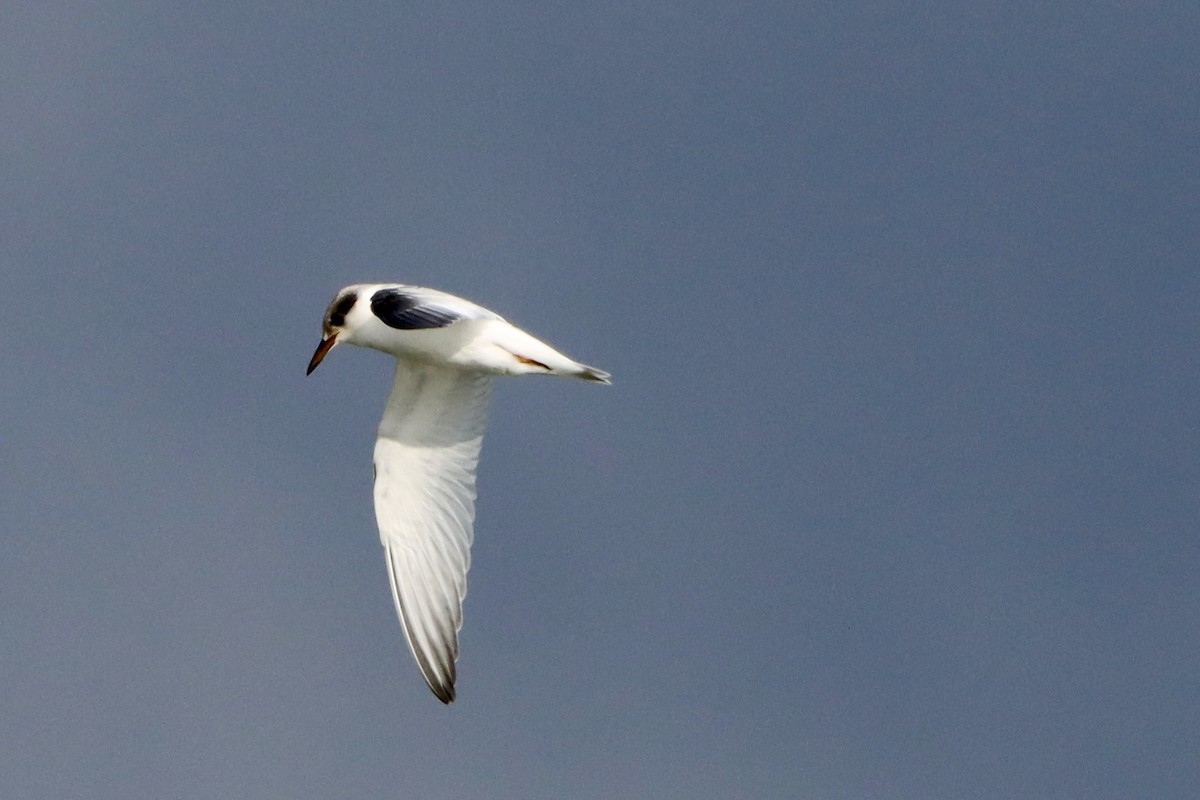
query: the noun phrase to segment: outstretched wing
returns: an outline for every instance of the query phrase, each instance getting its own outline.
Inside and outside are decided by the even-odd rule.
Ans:
[[[385,552],[394,601],[412,654],[432,692],[446,704],[454,699],[455,668],[473,531],[476,468],[485,425],[490,383],[486,375],[399,359],[395,380],[379,430],[374,455],[375,472],[374,495],[377,522]]]

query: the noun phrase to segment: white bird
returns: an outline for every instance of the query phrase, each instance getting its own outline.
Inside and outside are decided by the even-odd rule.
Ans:
[[[397,358],[395,380],[379,427],[374,452],[374,504],[394,601],[410,650],[430,688],[444,704],[454,701],[456,663],[473,532],[476,469],[485,423],[492,375],[550,374],[608,383],[610,374],[572,360],[481,306],[436,290],[397,284],[351,285],[339,291],[324,314],[322,338],[307,368],[310,375],[334,346],[345,343],[374,348]]]

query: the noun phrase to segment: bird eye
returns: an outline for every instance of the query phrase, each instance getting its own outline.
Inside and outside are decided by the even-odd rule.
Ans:
[[[329,316],[329,322],[331,326],[340,327],[344,325],[345,321],[345,317],[353,307],[357,299],[356,294],[351,293],[337,301],[331,310]]]

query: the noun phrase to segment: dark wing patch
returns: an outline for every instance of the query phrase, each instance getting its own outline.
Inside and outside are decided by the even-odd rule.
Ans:
[[[453,312],[435,305],[424,304],[418,295],[408,293],[401,289],[390,288],[376,291],[370,301],[372,312],[387,325],[396,329],[405,330],[427,329],[444,327],[462,318]]]

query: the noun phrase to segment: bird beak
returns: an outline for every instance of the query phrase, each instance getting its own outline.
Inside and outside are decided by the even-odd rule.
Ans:
[[[307,370],[306,375],[311,374],[337,342],[337,333],[332,333],[327,337],[323,338],[313,355],[309,363]]]

